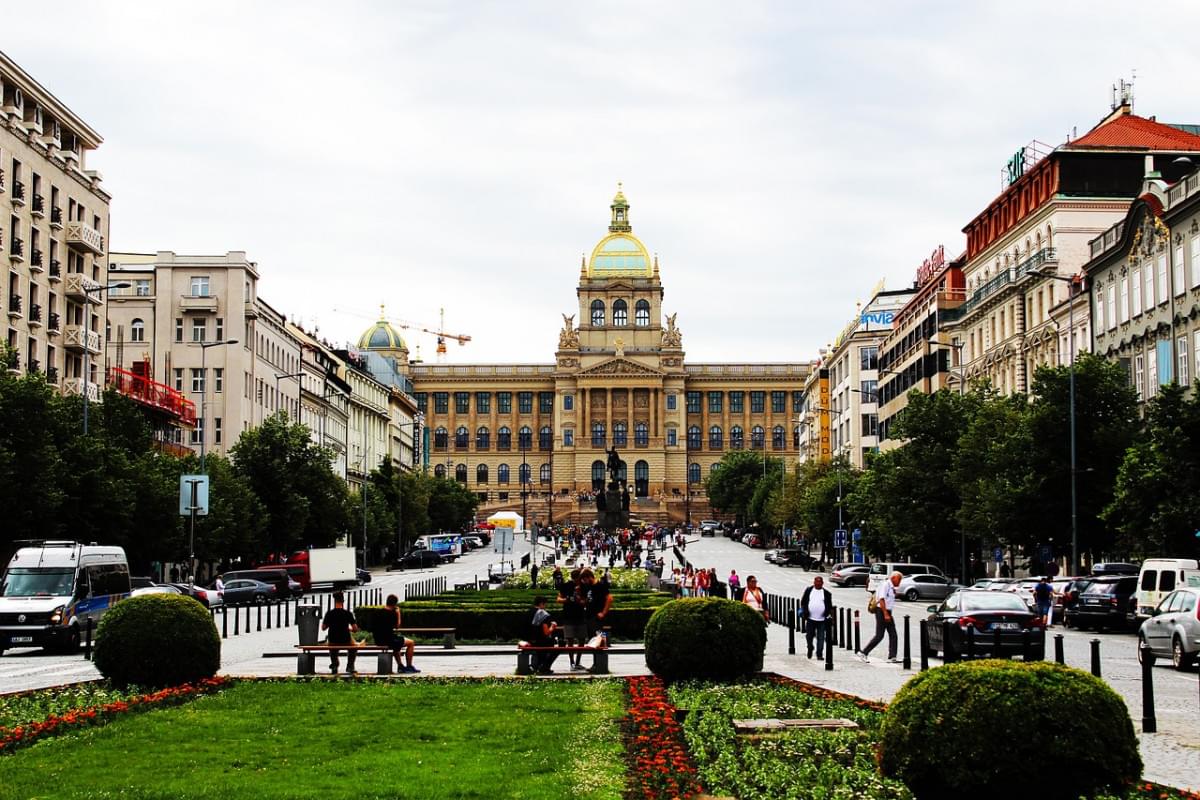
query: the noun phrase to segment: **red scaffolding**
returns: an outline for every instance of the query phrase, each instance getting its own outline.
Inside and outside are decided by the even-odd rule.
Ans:
[[[107,385],[144,405],[164,413],[176,425],[194,427],[196,423],[196,415],[195,404],[173,388],[132,371],[119,368],[109,368],[107,372]]]

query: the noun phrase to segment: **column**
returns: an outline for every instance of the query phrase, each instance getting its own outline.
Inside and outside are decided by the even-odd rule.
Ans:
[[[590,400],[588,394],[588,390],[581,386],[577,386],[577,399],[580,405],[578,414],[579,424],[579,429],[576,434],[577,438],[577,448],[590,446]],[[585,439],[582,437],[589,437]]]
[[[613,421],[612,417],[613,403],[613,395],[611,389],[603,389],[606,405],[606,442],[611,446],[613,434]]]

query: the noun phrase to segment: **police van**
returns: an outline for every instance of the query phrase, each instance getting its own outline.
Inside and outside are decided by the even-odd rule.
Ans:
[[[0,581],[0,653],[9,648],[24,647],[42,647],[50,650],[69,651],[77,648],[90,619],[95,624],[107,610],[130,594],[129,568],[124,550],[119,547],[63,541],[30,540],[16,543],[19,547]]]

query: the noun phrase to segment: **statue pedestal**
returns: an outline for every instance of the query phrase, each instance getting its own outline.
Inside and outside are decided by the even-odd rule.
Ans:
[[[624,498],[626,494],[619,485],[611,481],[604,492],[605,510],[597,514],[600,527],[606,531],[610,532],[620,528],[629,527],[629,510],[624,504]]]

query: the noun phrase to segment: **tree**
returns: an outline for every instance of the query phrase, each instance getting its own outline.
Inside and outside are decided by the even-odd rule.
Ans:
[[[227,562],[237,559],[256,563],[271,548],[266,536],[269,518],[269,513],[252,488],[248,479],[236,471],[230,461],[220,454],[208,454],[206,458],[206,471],[210,478],[209,513],[196,519],[195,550],[198,562]],[[184,471],[190,475],[199,472],[196,456],[187,456]],[[184,525],[190,524],[185,518]]]
[[[442,531],[457,531],[468,527],[472,524],[478,503],[478,496],[471,492],[463,485],[452,479],[426,476],[426,480],[430,481],[428,512],[431,529]]]
[[[736,517],[739,525],[744,526],[755,519],[750,513],[756,490],[764,472],[764,455],[757,451],[736,450],[726,453],[719,463],[718,468],[709,474],[705,483],[708,498],[713,507]],[[762,509],[761,498],[758,510]]]

